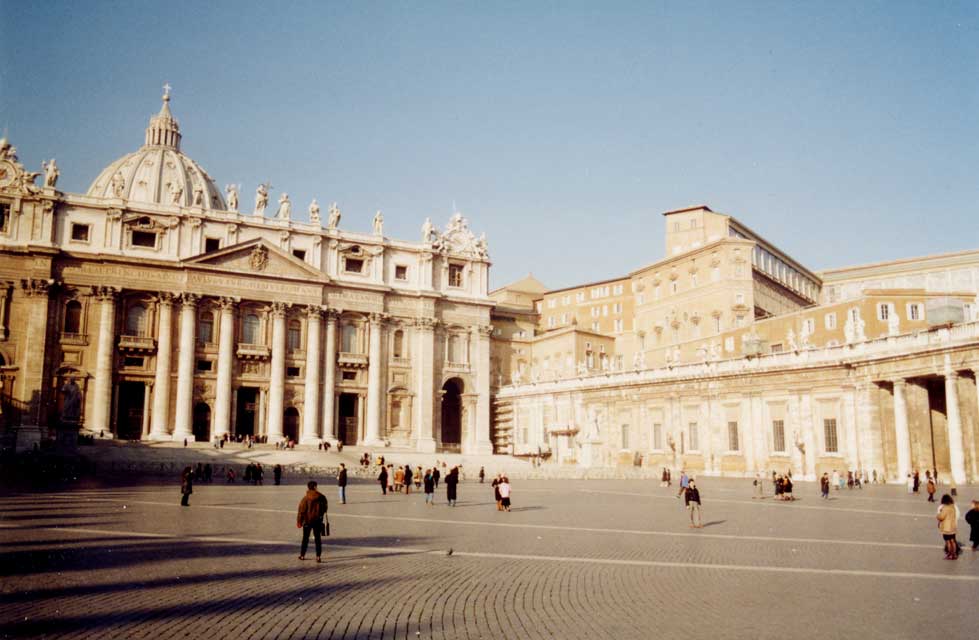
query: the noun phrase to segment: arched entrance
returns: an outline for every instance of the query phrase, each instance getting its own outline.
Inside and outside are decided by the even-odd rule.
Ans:
[[[443,392],[441,408],[441,445],[443,449],[452,450],[457,450],[461,447],[462,427],[462,401],[461,397],[464,391],[464,382],[458,378],[451,378],[445,382],[442,388]]]
[[[211,409],[206,403],[202,402],[196,404],[193,410],[193,433],[194,437],[197,442],[205,442],[209,441],[211,417]]]
[[[294,407],[289,407],[284,411],[283,430],[283,434],[287,440],[298,442],[299,438],[299,411]]]

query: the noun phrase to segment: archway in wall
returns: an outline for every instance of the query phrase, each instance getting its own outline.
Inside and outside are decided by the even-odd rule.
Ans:
[[[207,442],[210,438],[211,410],[208,404],[201,402],[195,405],[193,411],[193,434],[197,442]]]
[[[283,434],[287,440],[298,442],[299,440],[299,411],[294,407],[289,407],[284,411],[283,428]]]
[[[457,450],[461,447],[462,431],[462,395],[464,391],[464,382],[458,378],[451,378],[445,382],[442,388],[443,392],[441,408],[441,436],[440,443],[443,449],[450,450]]]

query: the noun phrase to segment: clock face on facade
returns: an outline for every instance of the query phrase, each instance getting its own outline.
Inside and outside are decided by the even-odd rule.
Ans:
[[[0,186],[5,186],[9,184],[13,181],[15,174],[14,167],[6,162],[0,162]]]

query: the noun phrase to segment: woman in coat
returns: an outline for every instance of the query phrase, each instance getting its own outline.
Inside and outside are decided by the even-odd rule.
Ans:
[[[181,479],[181,492],[182,496],[180,505],[184,506],[189,506],[189,497],[193,492],[193,468],[187,465],[183,471]]]
[[[941,499],[941,506],[936,517],[938,521],[938,528],[942,535],[944,541],[946,552],[945,558],[952,560],[957,559],[957,545],[956,541],[957,527],[957,516],[953,500],[949,494],[944,494]]]
[[[447,498],[447,500],[450,506],[455,506],[457,498],[457,486],[459,481],[458,468],[454,466],[445,479]]]

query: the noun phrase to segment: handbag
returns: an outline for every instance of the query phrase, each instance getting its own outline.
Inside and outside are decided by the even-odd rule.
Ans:
[[[326,536],[330,536],[330,528],[329,521],[328,520],[320,523],[321,534]]]

